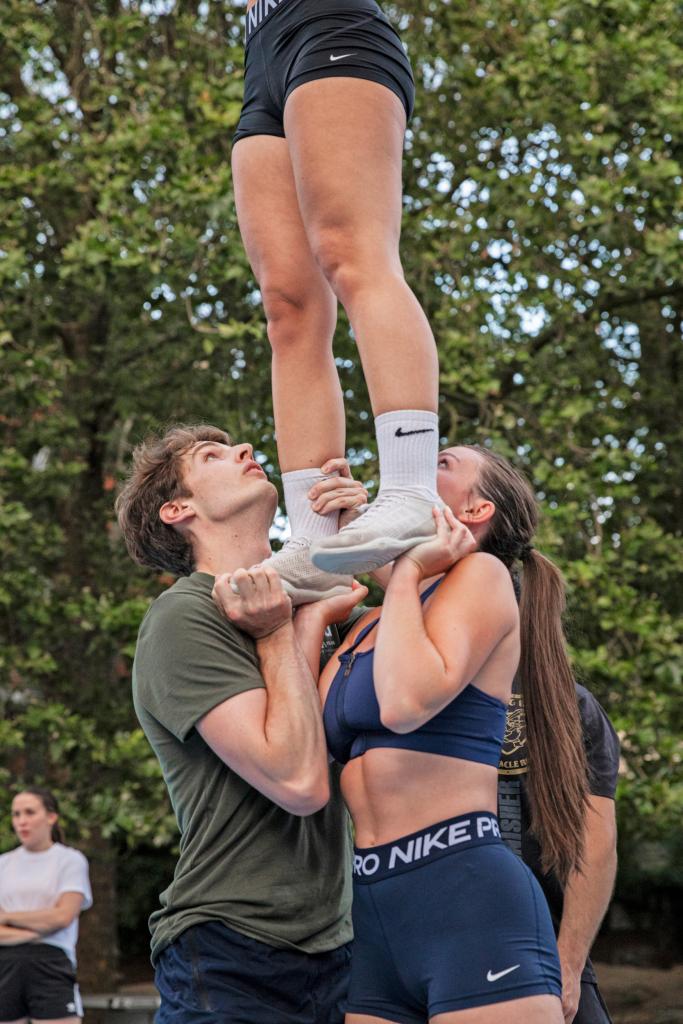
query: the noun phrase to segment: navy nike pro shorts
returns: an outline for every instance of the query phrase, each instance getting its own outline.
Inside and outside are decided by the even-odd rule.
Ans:
[[[561,976],[554,932],[545,898],[531,871],[500,839],[497,819],[488,812],[474,812],[432,826],[384,846],[355,850],[353,914],[354,938],[347,1012],[378,1016],[399,1024],[420,1024],[433,1015],[543,994],[561,996]]]
[[[401,101],[409,118],[413,109],[415,90],[410,64],[398,35],[374,0],[258,0],[246,14],[245,82],[243,106],[234,138],[235,142],[252,135],[270,135],[284,137],[283,117],[286,100],[297,86],[320,78],[349,77],[365,79],[384,85],[396,94]]]

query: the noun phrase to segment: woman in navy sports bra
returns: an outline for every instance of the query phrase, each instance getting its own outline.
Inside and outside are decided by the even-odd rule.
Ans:
[[[447,507],[436,514],[436,538],[411,549],[393,564],[382,609],[365,614],[323,671],[319,682],[325,727],[332,756],[343,765],[342,789],[354,822],[354,945],[346,1024],[548,1024],[562,1024],[561,979],[555,939],[546,902],[530,870],[501,842],[497,819],[497,771],[512,681],[519,667],[523,689],[530,698],[529,730],[547,727],[539,696],[528,691],[529,677],[573,682],[562,640],[563,585],[558,569],[530,546],[537,522],[536,502],[529,484],[504,460],[481,448],[457,447],[439,456],[439,492]],[[577,773],[556,796],[566,821],[544,811],[534,824],[550,852],[548,865],[564,873],[582,857],[576,839],[563,836],[565,827],[580,836],[585,803],[585,778],[578,712],[569,711],[568,742],[576,754]],[[297,630],[312,665],[322,629],[334,615],[334,602],[320,602],[297,613]],[[522,573],[519,608],[511,572]]]
[[[399,36],[375,0],[250,0],[246,14],[244,102],[234,138],[232,165],[236,207],[242,239],[261,294],[272,351],[273,402],[279,460],[289,517],[304,523],[292,531],[297,540],[275,555],[273,565],[292,588],[308,592],[293,596],[296,604],[322,596],[335,585],[351,587],[351,573],[372,570],[434,531],[431,509],[436,499],[438,360],[430,324],[403,275],[399,252],[402,205],[402,163],[405,128],[413,108],[415,89],[410,63]],[[338,514],[308,515],[307,494],[330,461],[344,458],[345,420],[343,397],[332,347],[339,301],[347,312],[358,348],[374,412],[381,463],[380,490],[370,512],[338,533]]]

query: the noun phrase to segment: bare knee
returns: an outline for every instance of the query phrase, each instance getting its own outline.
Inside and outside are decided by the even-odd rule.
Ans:
[[[315,337],[319,340],[329,334],[330,341],[334,330],[335,316],[335,304],[331,296],[316,295],[308,289],[271,283],[262,286],[262,299],[267,321],[268,337],[274,352],[286,352],[293,348],[307,345],[311,337]]]
[[[334,293],[348,311],[360,293],[369,288],[376,288],[380,280],[388,275],[403,277],[398,253],[391,244],[382,244],[381,240],[364,240],[347,228],[328,227],[317,231],[312,241],[312,248],[323,273]]]

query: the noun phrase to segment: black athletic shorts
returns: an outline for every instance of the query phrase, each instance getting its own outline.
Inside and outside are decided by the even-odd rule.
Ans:
[[[43,943],[28,943],[17,946],[0,946],[0,1020],[11,1021],[27,1017],[34,1021],[84,1016],[73,966],[64,951],[59,947]]]
[[[374,0],[258,0],[246,14],[245,84],[243,106],[233,141],[255,135],[269,135],[284,137],[283,117],[286,100],[296,87],[310,81],[331,77],[349,77],[365,79],[384,85],[396,94],[403,104],[408,119],[412,113],[415,91],[411,67],[398,35]]]
[[[608,1010],[596,983],[581,981],[581,993],[579,1005],[573,1024],[613,1024]]]

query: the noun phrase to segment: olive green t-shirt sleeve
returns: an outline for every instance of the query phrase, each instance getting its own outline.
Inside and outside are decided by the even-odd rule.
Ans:
[[[236,695],[265,685],[259,669],[254,642],[221,616],[210,597],[194,593],[169,593],[158,599],[147,614],[139,634],[134,667],[136,699],[162,726],[183,742],[188,738],[199,720],[216,706]]]

